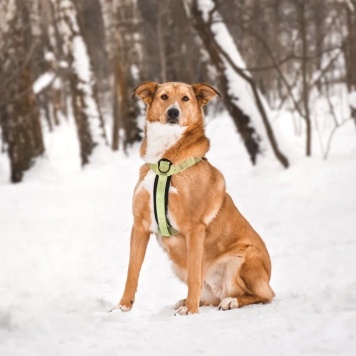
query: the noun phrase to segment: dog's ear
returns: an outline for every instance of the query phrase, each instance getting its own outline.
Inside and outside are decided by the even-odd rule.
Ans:
[[[203,83],[196,83],[192,85],[193,90],[195,94],[199,104],[202,106],[207,104],[211,99],[217,95],[220,97],[222,97],[221,93],[218,90],[211,86],[207,84]]]
[[[136,95],[141,99],[147,104],[149,104],[152,102],[153,98],[158,86],[158,83],[154,82],[144,82],[137,86],[133,91],[132,99],[134,99]]]

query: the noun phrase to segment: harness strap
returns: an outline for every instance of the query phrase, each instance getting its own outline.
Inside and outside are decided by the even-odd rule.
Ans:
[[[164,158],[160,160],[157,164],[147,164],[153,170],[156,175],[154,185],[153,192],[154,212],[156,221],[159,229],[159,233],[163,236],[171,236],[179,232],[171,226],[171,225],[167,216],[168,210],[168,203],[169,189],[172,175],[180,172],[190,167],[204,159],[204,157],[196,158],[197,157],[192,157],[178,165],[174,165],[168,160]]]
[[[162,158],[157,164],[153,163],[154,164],[148,163],[148,166],[157,174],[155,175],[164,176],[170,176],[174,174],[178,173],[194,165],[202,160],[203,160],[207,159],[204,157],[191,157],[179,164],[175,165],[172,164],[168,159]]]
[[[156,175],[154,185],[154,198],[153,196],[154,204],[154,208],[155,218],[158,225],[160,234],[164,236],[171,236],[177,233],[178,231],[174,229],[171,225],[167,215],[168,211],[168,198],[171,176],[162,176]]]

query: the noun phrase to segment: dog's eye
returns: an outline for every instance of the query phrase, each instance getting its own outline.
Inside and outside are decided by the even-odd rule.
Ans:
[[[183,96],[182,100],[185,101],[189,101],[189,98],[187,96]]]
[[[161,95],[161,97],[162,100],[167,100],[168,98],[169,97],[165,94]]]

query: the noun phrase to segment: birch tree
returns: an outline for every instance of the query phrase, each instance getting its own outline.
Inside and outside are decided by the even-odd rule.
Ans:
[[[96,144],[100,143],[104,144],[107,142],[104,121],[99,106],[96,94],[94,78],[86,44],[84,40],[78,23],[77,11],[72,0],[53,0],[56,10],[56,19],[59,31],[63,39],[63,51],[66,56],[70,72],[70,86],[73,115],[75,119],[80,147],[81,161],[83,165],[89,163],[89,158]]]

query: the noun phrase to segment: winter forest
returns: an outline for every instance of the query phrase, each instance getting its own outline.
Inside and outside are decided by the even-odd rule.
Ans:
[[[306,1],[267,0],[263,1],[212,1],[208,10],[201,9],[199,1],[103,0],[57,0],[2,0],[0,6],[0,43],[1,49],[0,62],[1,154],[9,156],[11,182],[20,182],[25,171],[31,168],[37,158],[46,154],[46,136],[54,132],[63,122],[74,119],[82,165],[90,164],[90,157],[97,146],[106,145],[115,151],[120,149],[127,153],[131,144],[142,139],[142,129],[138,119],[143,109],[130,99],[133,88],[141,82],[149,80],[156,81],[209,82],[220,89],[224,99],[209,110],[216,112],[228,111],[252,163],[256,165],[267,144],[277,160],[285,167],[290,165],[288,154],[281,150],[271,122],[274,117],[271,110],[291,112],[295,135],[304,137],[304,156],[318,155],[328,158],[337,129],[355,117],[356,74],[353,55],[356,47],[356,17],[354,0]],[[243,101],[240,91],[246,91],[249,98]],[[2,168],[0,175],[6,174],[7,170]],[[219,26],[221,35],[216,35]]]
[[[356,238],[356,0],[0,0],[0,355],[7,355],[176,355],[237,355],[294,355],[352,355],[356,347]],[[272,285],[277,297],[271,304],[223,312],[204,306],[198,315],[186,317],[174,316],[172,305],[186,294],[186,289],[170,269],[170,262],[152,237],[146,257],[134,309],[130,313],[108,312],[117,301],[124,286],[129,255],[132,194],[142,162],[138,153],[144,130],[145,104],[132,98],[133,89],[144,81],[198,83],[207,83],[219,89],[223,99],[214,99],[205,107],[206,133],[211,142],[208,159],[223,172],[228,190],[237,206],[262,235],[272,258]]]

